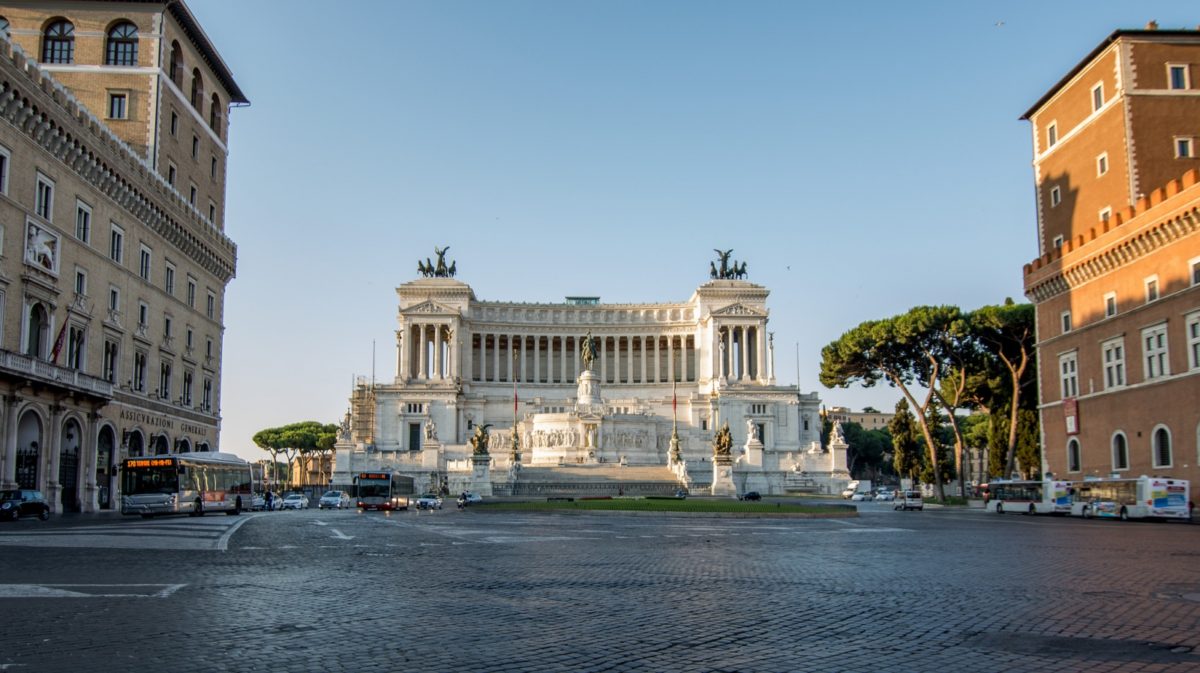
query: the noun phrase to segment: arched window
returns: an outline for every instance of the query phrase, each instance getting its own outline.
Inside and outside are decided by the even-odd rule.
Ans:
[[[198,69],[194,69],[192,75],[191,98],[191,103],[197,111],[202,111],[202,107],[204,99],[204,91],[201,73]]]
[[[1152,437],[1152,446],[1154,467],[1158,468],[1171,467],[1172,461],[1171,436],[1168,429],[1164,426],[1160,426],[1154,430]]]
[[[26,349],[26,355],[38,358],[45,358],[48,354],[46,350],[46,336],[49,331],[49,322],[46,310],[40,302],[32,306],[29,313]]]
[[[68,64],[73,63],[74,40],[74,27],[72,23],[64,19],[59,19],[51,22],[47,27],[43,36],[42,62],[50,64]]]
[[[180,44],[176,41],[172,42],[169,67],[169,74],[170,78],[178,87],[182,88],[183,68],[183,56]]]
[[[1113,470],[1117,471],[1122,470],[1127,470],[1129,466],[1128,448],[1126,436],[1123,432],[1117,431],[1112,438],[1112,460]]]
[[[129,22],[123,22],[116,25],[109,30],[107,37],[106,64],[118,66],[136,66],[138,62],[138,32],[136,26]]]
[[[1067,460],[1069,472],[1080,472],[1081,466],[1080,445],[1077,439],[1073,438],[1068,441],[1067,448]]]
[[[209,122],[211,127],[219,138],[221,134],[222,106],[218,95],[214,93],[211,98],[210,113],[210,117]]]

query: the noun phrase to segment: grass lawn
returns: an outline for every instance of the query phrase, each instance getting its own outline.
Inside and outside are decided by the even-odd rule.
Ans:
[[[492,511],[612,511],[763,514],[779,514],[854,515],[857,511],[853,506],[795,504],[765,501],[747,502],[730,499],[716,499],[694,498],[685,499],[641,498],[615,498],[608,499],[508,502],[498,501],[472,505],[469,509]]]

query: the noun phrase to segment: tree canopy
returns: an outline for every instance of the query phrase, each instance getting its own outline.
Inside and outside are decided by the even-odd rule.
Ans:
[[[319,455],[332,451],[337,436],[338,426],[334,424],[322,424],[316,421],[305,421],[277,427],[262,429],[251,438],[256,446],[271,453],[273,457],[282,453],[287,460],[289,470],[296,456],[313,454]]]

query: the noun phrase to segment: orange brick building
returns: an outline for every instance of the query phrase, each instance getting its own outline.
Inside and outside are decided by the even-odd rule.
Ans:
[[[1038,375],[1044,468],[1060,477],[1161,475],[1200,481],[1200,193],[1200,30],[1159,30],[1153,22],[1143,30],[1118,30],[1109,36],[1040,99],[1023,117],[1032,123],[1040,257],[1024,267],[1024,291],[1037,307]]]

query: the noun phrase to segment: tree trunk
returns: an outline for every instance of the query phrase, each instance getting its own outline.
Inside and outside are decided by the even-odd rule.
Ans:
[[[933,471],[936,491],[939,500],[945,503],[945,491],[940,475],[936,446],[933,440],[926,416],[933,393],[933,385],[929,387],[930,391],[927,396],[925,405],[918,405],[910,391],[898,377],[890,376],[891,379],[916,411],[915,416],[919,424],[929,452]],[[933,380],[936,382],[936,368]]]

